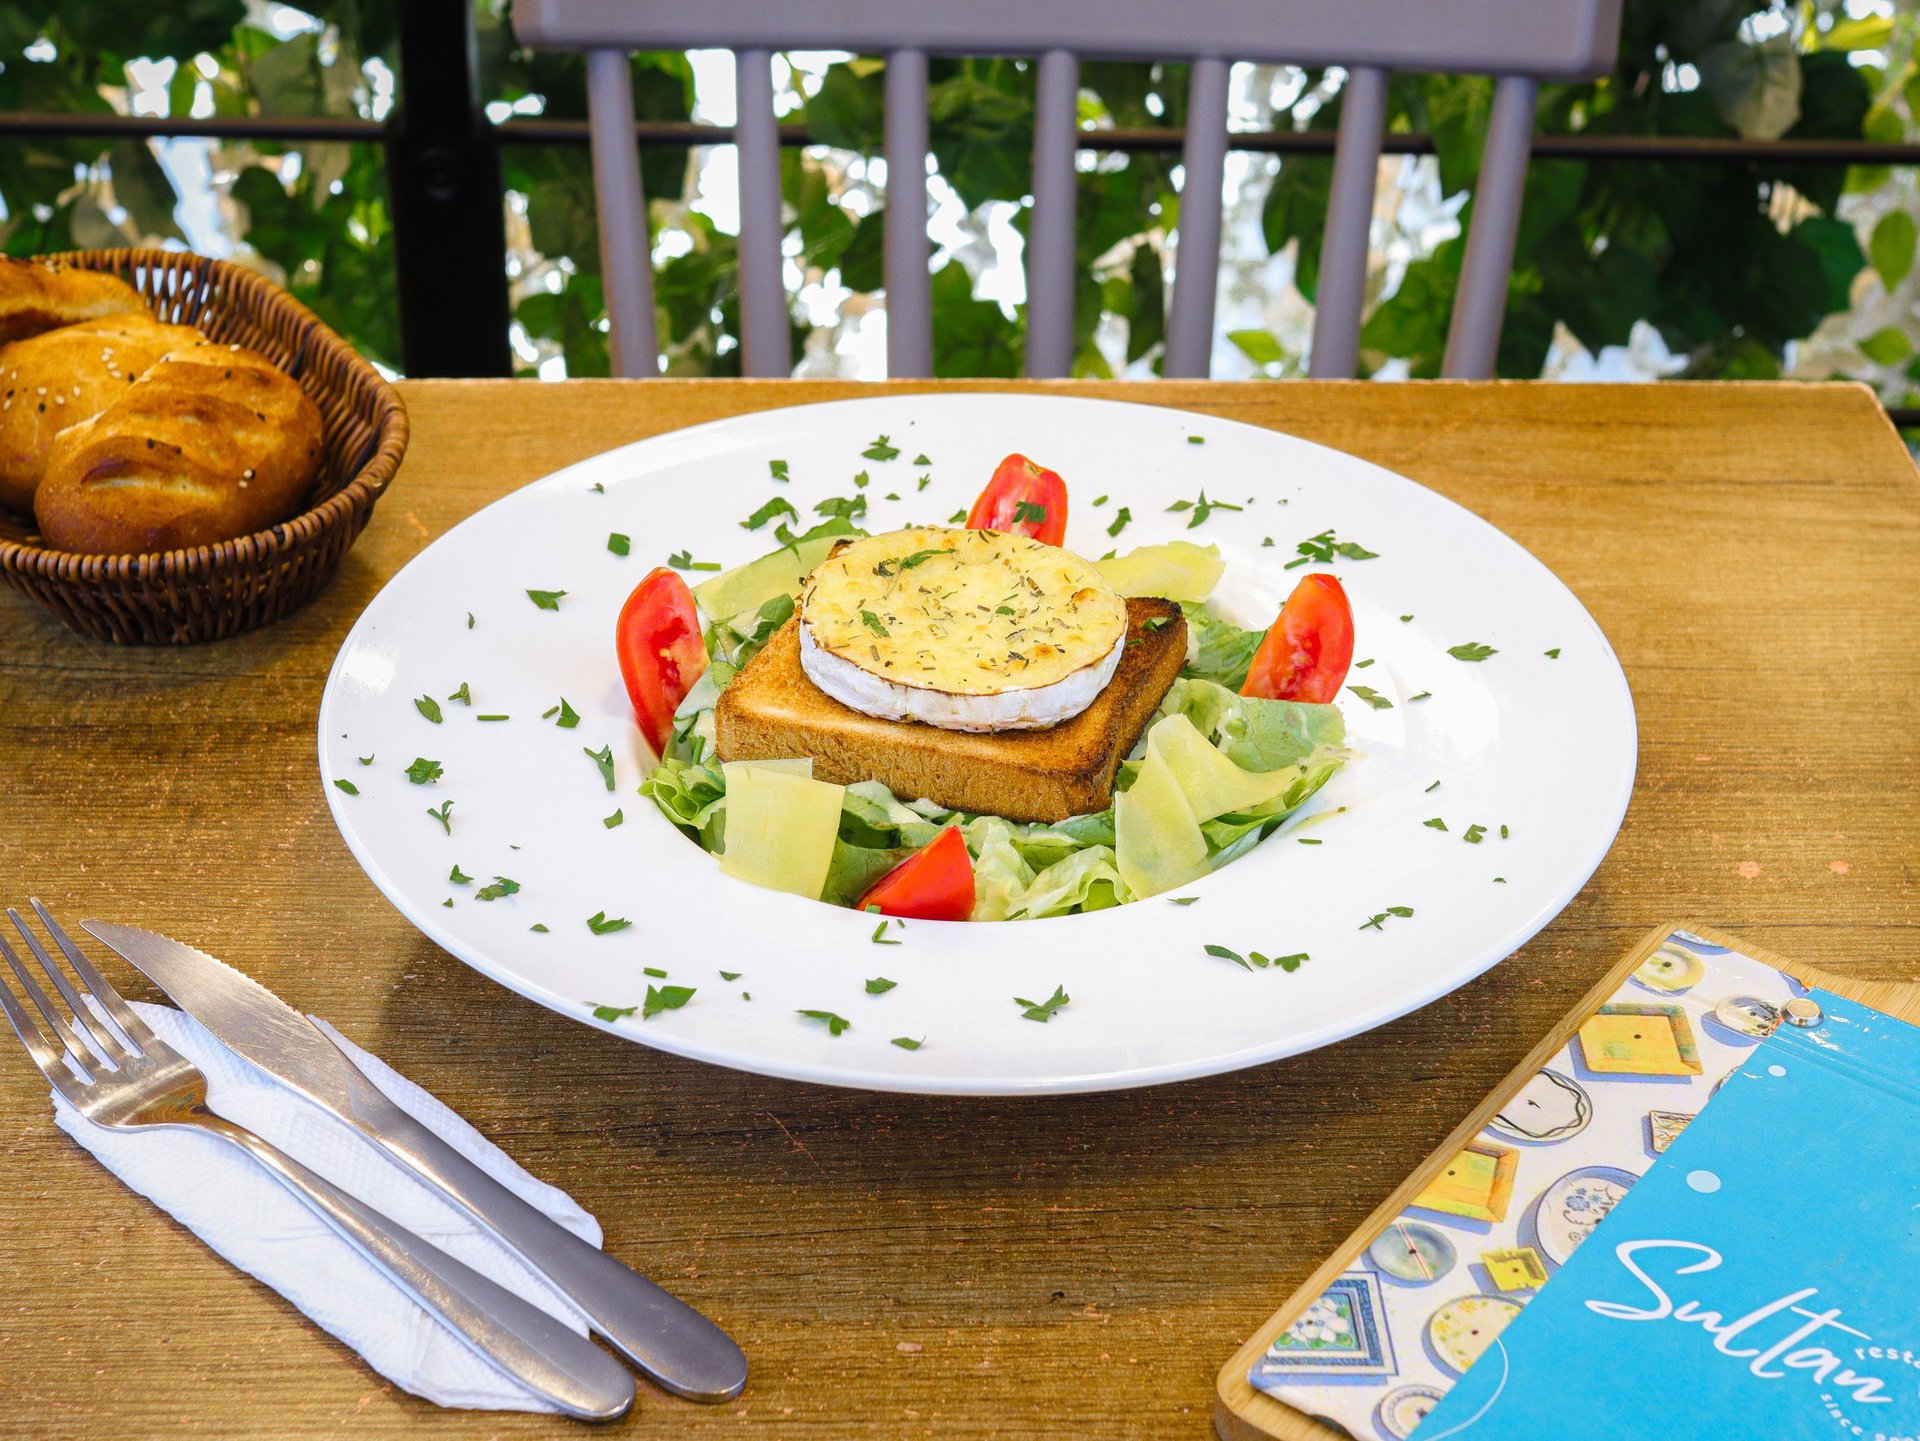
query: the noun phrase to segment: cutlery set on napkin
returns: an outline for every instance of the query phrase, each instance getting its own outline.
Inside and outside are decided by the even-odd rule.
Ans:
[[[214,957],[150,930],[90,920],[82,928],[148,977],[181,1008],[126,1003],[37,899],[31,904],[71,976],[12,907],[6,912],[53,994],[1,934],[0,951],[26,1001],[0,976],[0,1007],[53,1087],[57,1123],[125,1182],[174,1216],[235,1265],[266,1282],[400,1386],[445,1406],[557,1411],[586,1420],[621,1417],[636,1399],[632,1374],[586,1336],[589,1331],[664,1390],[695,1401],[723,1402],[743,1390],[748,1364],[738,1345],[707,1318],[599,1249],[597,1223],[563,1194],[536,1181],[446,1107],[338,1034]]]

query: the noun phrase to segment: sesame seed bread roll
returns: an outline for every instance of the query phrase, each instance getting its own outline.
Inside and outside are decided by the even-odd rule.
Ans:
[[[298,384],[263,356],[237,346],[203,342],[160,359],[95,418],[69,428],[57,437],[33,505],[43,540],[60,549],[100,554],[145,553],[214,543],[264,529],[295,510],[319,473],[323,439],[320,412]]]
[[[143,311],[64,327],[0,346],[0,506],[27,516],[57,434],[98,414],[138,376],[168,353],[197,343],[202,337],[191,328],[164,324]]]
[[[111,274],[23,259],[0,258],[0,342],[12,341],[58,327],[123,314],[146,313],[146,304],[131,286]]]

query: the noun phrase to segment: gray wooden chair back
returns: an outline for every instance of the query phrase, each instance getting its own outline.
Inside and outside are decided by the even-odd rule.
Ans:
[[[1310,370],[1317,377],[1352,377],[1356,367],[1371,218],[1391,70],[1492,74],[1497,82],[1444,367],[1448,377],[1485,378],[1493,371],[1541,80],[1594,78],[1612,68],[1622,0],[1098,0],[1090,5],[1052,0],[513,0],[513,28],[524,45],[585,51],[603,263],[616,371],[632,377],[658,374],[646,211],[641,187],[627,57],[635,49],[732,48],[737,62],[743,370],[749,376],[786,376],[791,370],[776,126],[770,64],[773,50],[841,49],[885,55],[886,241],[884,259],[890,374],[921,377],[933,373],[930,280],[926,217],[927,59],[929,53],[1038,55],[1038,84],[1027,274],[1027,374],[1063,376],[1072,362],[1077,91],[1079,58],[1191,62],[1184,167],[1164,374],[1205,377],[1212,348],[1231,64],[1237,60],[1347,69],[1324,242]]]

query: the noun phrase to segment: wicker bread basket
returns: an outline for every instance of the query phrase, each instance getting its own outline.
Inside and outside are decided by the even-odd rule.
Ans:
[[[301,511],[269,529],[215,544],[152,554],[109,556],[61,552],[43,546],[30,520],[0,510],[0,572],[11,586],[41,602],[74,629],[116,643],[181,644],[230,636],[274,621],[305,603],[326,584],[359,534],[400,463],[408,438],[408,417],[396,392],[334,332],[285,292],[244,268],[197,255],[153,249],[112,249],[47,256],[63,264],[114,273],[138,289],[158,319],[197,327],[211,339],[258,350],[296,379],[321,412],[324,429],[323,465]]]

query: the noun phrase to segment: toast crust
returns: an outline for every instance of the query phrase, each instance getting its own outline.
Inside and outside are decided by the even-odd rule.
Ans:
[[[1161,599],[1128,598],[1128,640],[1113,678],[1085,711],[1055,726],[1037,730],[970,733],[872,717],[850,709],[818,690],[800,667],[797,617],[784,625],[720,695],[716,711],[716,753],[723,760],[811,757],[815,779],[841,784],[877,779],[904,799],[925,798],[950,809],[1043,823],[1103,809],[1111,803],[1114,775],[1185,662],[1188,631],[1178,605]]]

